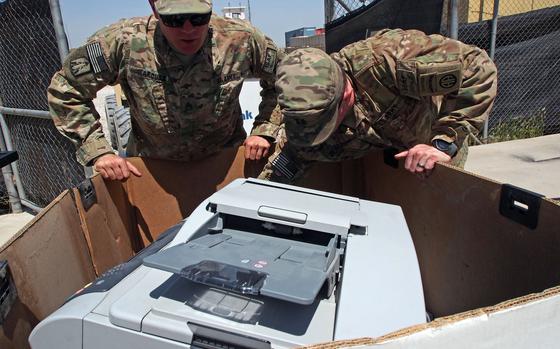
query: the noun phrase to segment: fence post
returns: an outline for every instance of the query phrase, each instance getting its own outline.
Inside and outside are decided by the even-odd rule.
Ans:
[[[67,37],[65,32],[61,10],[59,0],[49,0],[54,29],[56,34],[61,64],[63,63],[65,59],[69,52],[69,47]],[[84,172],[87,178],[93,176],[93,171],[91,167],[84,166]]]
[[[7,151],[14,151],[13,144],[9,130],[3,114],[0,111],[0,128]],[[20,198],[26,199],[26,197],[17,165],[17,160],[11,164],[12,169],[15,179],[16,185]]]
[[[324,6],[325,20],[325,24],[332,22],[334,18],[334,0],[324,0]]]
[[[56,35],[59,52],[60,57],[60,61],[63,62],[69,51],[69,47],[67,37],[64,28],[60,6],[59,1],[57,0],[49,0],[54,29]]]
[[[499,12],[500,0],[494,0],[493,15],[491,25],[490,49],[489,55],[492,60],[494,60],[496,47],[497,28]],[[484,126],[483,137],[485,142],[487,142],[489,133],[489,116],[485,122]]]
[[[449,3],[449,29],[450,37],[455,40],[458,39],[458,0],[450,0]]]
[[[2,168],[2,171],[9,199],[9,203],[12,211],[12,213],[21,213],[23,212],[19,195],[17,190],[14,184],[14,180],[11,165],[7,165]],[[0,150],[5,151],[7,150],[2,132],[0,132]]]

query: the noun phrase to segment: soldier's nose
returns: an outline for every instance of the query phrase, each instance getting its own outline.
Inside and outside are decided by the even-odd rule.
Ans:
[[[190,20],[185,20],[184,24],[183,25],[182,29],[186,31],[192,31],[194,30],[194,26],[191,24]]]

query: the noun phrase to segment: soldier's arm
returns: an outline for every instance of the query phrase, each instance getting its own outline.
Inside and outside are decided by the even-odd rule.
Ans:
[[[253,34],[252,43],[252,49],[253,71],[254,76],[260,78],[260,82],[262,89],[261,94],[262,100],[259,106],[259,114],[255,118],[251,135],[254,136],[262,136],[272,140],[276,139],[282,120],[281,112],[277,104],[277,94],[274,87],[276,67],[278,62],[282,59],[284,55],[283,51],[278,48],[271,39],[267,37],[259,30],[255,29]]]
[[[462,45],[462,58],[463,66],[461,86],[457,92],[446,95],[443,101],[438,118],[432,128],[432,140],[441,139],[449,143],[454,142],[460,149],[468,134],[478,135],[482,128],[487,118],[497,93],[497,73],[495,65],[484,51],[472,46]]]
[[[72,50],[64,61],[62,69],[55,74],[47,91],[49,108],[57,129],[77,147],[76,157],[82,165],[91,165],[94,159],[104,154],[113,153],[112,149],[103,134],[99,120],[100,116],[95,109],[92,101],[95,97],[97,91],[108,84],[114,84],[118,80],[119,66],[122,56],[122,49],[118,39],[120,23],[101,30],[92,36],[85,45]]]

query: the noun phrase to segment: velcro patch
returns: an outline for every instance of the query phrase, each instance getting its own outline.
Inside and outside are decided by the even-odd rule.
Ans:
[[[265,54],[265,60],[263,66],[263,71],[264,71],[271,74],[274,73],[276,67],[277,61],[277,52],[276,50],[271,48],[267,48]]]
[[[109,70],[107,62],[103,53],[103,51],[99,42],[93,42],[86,45],[86,48],[93,70],[96,74]]]
[[[414,98],[418,98],[419,95],[418,86],[416,79],[416,70],[401,62],[398,62],[397,65],[397,73],[396,71],[397,84],[399,91],[402,95],[408,96]]]
[[[70,68],[72,73],[75,78],[88,73],[91,72],[91,65],[88,59],[84,58],[77,58],[79,59],[72,60],[70,63]]]
[[[234,81],[242,79],[242,77],[241,73],[229,73],[231,74],[223,75],[220,79],[220,83],[223,84],[227,83],[231,81]]]
[[[141,77],[159,82],[167,82],[169,79],[167,75],[154,72],[146,69],[134,68],[130,68],[130,72],[137,75],[141,76]]]

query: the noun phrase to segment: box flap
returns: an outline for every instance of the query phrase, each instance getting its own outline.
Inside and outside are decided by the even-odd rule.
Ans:
[[[126,182],[126,189],[129,200],[132,205],[137,222],[137,228],[145,245],[151,243],[165,230],[182,219],[189,216],[196,206],[218,189],[226,185],[234,179],[244,177],[245,169],[243,158],[244,154],[243,148],[235,149],[231,148],[213,156],[198,161],[188,162],[178,162],[139,158],[131,158],[130,160],[141,172],[143,176],[132,178]]]
[[[42,319],[62,305],[67,298],[95,278],[95,274],[89,255],[87,244],[84,238],[77,209],[71,191],[65,191],[35,217],[0,253],[0,259],[7,259],[18,293],[18,299],[0,330],[0,348],[15,348],[19,349],[28,347],[27,339],[33,327]]]
[[[397,169],[382,164],[382,154],[375,153],[363,159],[366,180],[366,198],[402,206],[416,247],[421,269],[428,311],[437,317],[444,316],[499,303],[506,300],[545,290],[560,283],[560,274],[553,266],[560,264],[560,235],[555,227],[560,226],[559,205],[549,200],[541,199],[538,226],[532,230],[499,214],[499,208],[502,185],[446,165],[439,165],[427,179],[414,175],[401,168]]]
[[[78,190],[73,188],[76,199],[76,203],[94,267],[97,275],[129,259],[143,247],[133,224],[133,219],[131,207],[121,183],[117,181],[106,181],[98,174],[91,179],[96,198],[95,202],[89,208],[85,208]]]

